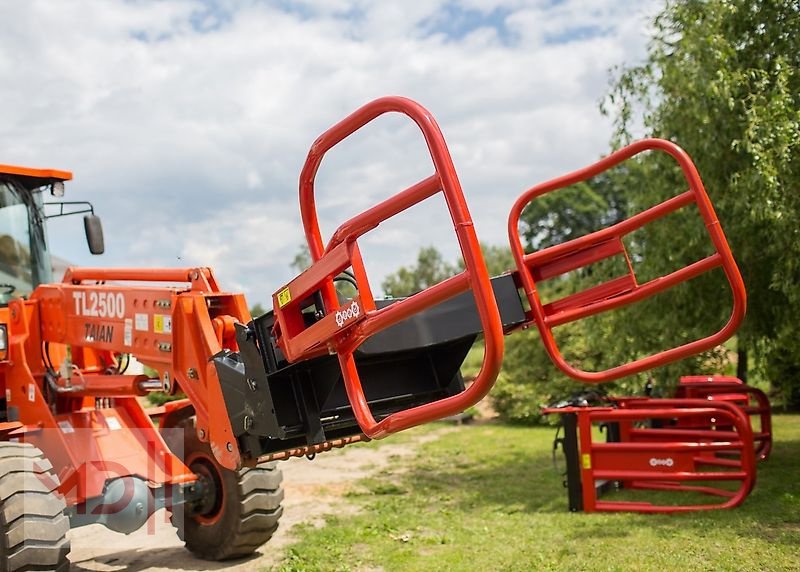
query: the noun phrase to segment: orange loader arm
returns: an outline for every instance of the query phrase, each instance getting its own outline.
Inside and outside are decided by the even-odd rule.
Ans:
[[[62,283],[39,286],[31,296],[31,302],[15,301],[11,305],[12,332],[25,315],[25,306],[33,303],[39,318],[42,344],[63,344],[69,347],[75,369],[67,361],[67,368],[75,370],[69,383],[76,385],[74,395],[142,394],[146,378],[132,375],[109,375],[98,367],[86,367],[88,353],[129,353],[145,365],[158,371],[163,391],[174,393],[180,389],[186,394],[195,410],[198,437],[203,441],[209,441],[219,462],[230,470],[241,466],[242,461],[225,406],[217,374],[210,359],[224,349],[236,351],[233,323],[248,323],[250,316],[243,294],[222,293],[210,268],[148,269],[114,268],[69,268]],[[16,383],[24,385],[24,378],[10,376]]]

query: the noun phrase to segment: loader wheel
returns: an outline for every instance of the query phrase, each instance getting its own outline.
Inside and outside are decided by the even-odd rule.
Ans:
[[[276,530],[283,511],[281,504],[284,493],[281,487],[282,475],[275,462],[261,464],[254,468],[232,471],[220,466],[214,457],[208,444],[200,441],[195,434],[193,417],[184,424],[183,462],[199,476],[200,486],[207,491],[202,500],[193,504],[175,507],[171,519],[187,549],[202,559],[217,561],[248,556],[270,539]]]
[[[70,550],[70,542],[66,537],[69,527],[69,519],[64,513],[66,506],[64,500],[54,492],[60,482],[51,465],[40,449],[28,444],[3,441],[0,445],[0,530],[2,534],[0,541],[0,570],[11,572],[42,571],[66,572],[69,568],[68,554]]]

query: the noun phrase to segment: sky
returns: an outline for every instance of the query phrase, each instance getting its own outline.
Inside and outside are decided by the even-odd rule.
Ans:
[[[290,264],[304,240],[298,201],[298,178],[310,146],[321,133],[368,101],[387,95],[402,95],[418,101],[435,116],[447,141],[481,241],[505,245],[508,213],[516,197],[529,187],[592,162],[609,152],[612,120],[601,115],[598,104],[608,89],[611,68],[643,60],[652,17],[662,2],[603,0],[432,0],[424,2],[349,0],[164,0],[31,0],[0,3],[0,21],[8,23],[0,34],[0,163],[65,169],[75,173],[64,200],[90,200],[104,222],[106,254],[93,258],[86,246],[80,216],[50,220],[51,251],[81,266],[212,266],[224,290],[245,292],[249,303],[270,307],[272,294],[295,276]],[[343,221],[433,173],[421,132],[407,118],[394,114],[381,117],[331,150],[322,163],[316,182],[317,206],[325,240]],[[441,194],[372,230],[359,241],[374,291],[387,273],[414,262],[419,248],[433,244],[454,261],[459,251]]]

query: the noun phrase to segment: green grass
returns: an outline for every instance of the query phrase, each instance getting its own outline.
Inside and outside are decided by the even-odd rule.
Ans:
[[[443,570],[800,570],[800,416],[775,416],[776,443],[771,460],[759,466],[758,486],[742,506],[734,510],[667,515],[569,513],[561,477],[554,472],[551,457],[553,429],[495,425],[465,426],[419,447],[418,456],[395,470],[361,482],[347,500],[361,506],[361,513],[352,516],[330,517],[322,528],[300,527],[299,542],[290,547],[279,571],[384,570],[438,571]]]

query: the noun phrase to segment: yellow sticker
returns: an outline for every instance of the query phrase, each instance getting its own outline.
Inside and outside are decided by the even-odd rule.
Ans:
[[[281,308],[287,304],[291,301],[291,294],[288,287],[280,291],[277,296],[278,300],[278,304],[280,308]]]
[[[583,468],[587,470],[591,469],[592,464],[591,461],[591,455],[589,454],[582,454],[582,464]]]
[[[156,314],[153,317],[153,324],[154,332],[158,334],[164,333],[164,315]]]

